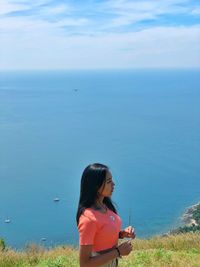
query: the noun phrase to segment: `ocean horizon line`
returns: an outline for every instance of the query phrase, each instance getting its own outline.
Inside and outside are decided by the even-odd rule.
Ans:
[[[200,71],[200,66],[196,67],[147,67],[143,68],[145,67],[138,68],[140,67],[134,68],[117,68],[119,67],[113,68],[114,67],[110,68],[52,68],[48,69],[44,68],[45,69],[36,69],[32,68],[28,69],[0,69],[0,72],[32,72],[30,71],[39,72],[45,71],[43,72],[52,71],[93,71],[134,71],[143,71],[141,70],[148,71],[159,71],[180,70],[186,71],[187,70],[194,70]]]

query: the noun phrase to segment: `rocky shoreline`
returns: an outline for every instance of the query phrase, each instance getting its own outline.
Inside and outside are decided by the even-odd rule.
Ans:
[[[198,223],[197,222],[193,217],[194,210],[195,212],[200,204],[200,202],[196,204],[191,206],[192,207],[187,208],[185,212],[182,216],[181,218],[182,220],[186,225],[187,226],[198,226]]]
[[[194,213],[198,212],[199,214],[200,208],[200,202],[198,202],[198,203],[191,206],[186,209],[184,213],[181,217],[181,221],[183,222],[183,225],[171,230],[166,233],[162,234],[162,236],[169,236],[175,234],[187,232],[194,232],[198,230],[199,232],[200,230],[200,223],[198,218],[198,222],[194,217]]]

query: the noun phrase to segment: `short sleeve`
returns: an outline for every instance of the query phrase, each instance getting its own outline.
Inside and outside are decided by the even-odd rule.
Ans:
[[[87,217],[83,215],[81,215],[79,219],[78,229],[79,231],[79,244],[82,245],[93,245],[97,227],[96,226],[96,222],[90,218]]]

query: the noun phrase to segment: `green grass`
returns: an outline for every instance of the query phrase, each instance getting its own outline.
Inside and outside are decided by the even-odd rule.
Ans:
[[[122,267],[190,267],[200,267],[200,233],[183,233],[185,234],[172,235],[164,237],[155,237],[149,240],[135,239],[133,242],[133,252],[127,257],[120,259],[119,266]],[[21,252],[6,248],[0,250],[0,267],[78,267],[78,249],[76,248],[60,246],[52,249],[45,249],[32,244],[25,251]]]

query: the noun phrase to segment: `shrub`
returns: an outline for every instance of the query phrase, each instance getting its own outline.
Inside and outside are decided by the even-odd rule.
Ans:
[[[0,239],[0,251],[1,251],[5,250],[6,246],[4,239]]]

